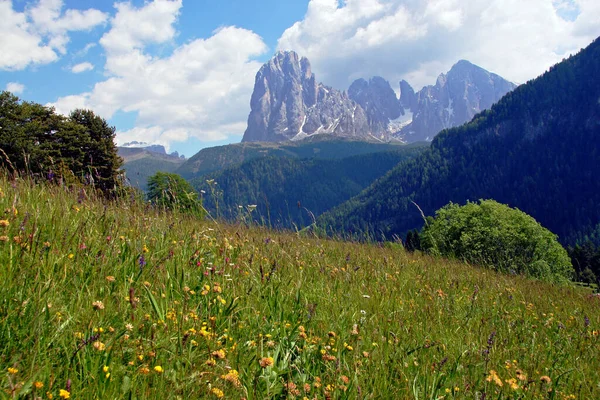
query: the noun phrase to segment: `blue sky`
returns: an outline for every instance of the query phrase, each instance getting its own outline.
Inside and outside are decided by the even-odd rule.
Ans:
[[[26,100],[54,106],[60,112],[67,113],[75,107],[91,108],[116,126],[118,143],[135,140],[162,144],[189,157],[203,147],[239,141],[244,133],[255,73],[278,49],[294,50],[311,61],[317,81],[345,90],[354,79],[379,75],[389,80],[396,91],[399,79],[407,79],[417,89],[426,84],[433,84],[440,73],[445,72],[459,59],[466,59],[518,83],[534,78],[553,64],[588,44],[600,34],[600,3],[596,0],[422,0],[256,0],[135,0],[127,2],[80,0],[0,0],[0,90],[10,90]]]

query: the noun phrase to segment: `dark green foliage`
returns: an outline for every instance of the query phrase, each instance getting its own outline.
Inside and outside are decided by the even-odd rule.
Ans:
[[[437,211],[435,218],[429,217],[421,235],[423,249],[433,254],[459,259],[473,264],[485,266],[501,272],[527,275],[540,279],[554,281],[565,281],[573,278],[573,269],[566,250],[559,244],[554,234],[544,228],[531,217],[523,212],[491,200],[482,200],[478,203],[469,202],[463,206],[451,203]]]
[[[115,136],[115,128],[108,125],[106,121],[89,110],[75,110],[69,115],[69,120],[79,126],[83,127],[85,131],[82,137],[87,138],[86,142],[87,148],[83,146],[79,147],[85,151],[85,158],[87,161],[87,166],[90,170],[96,186],[100,189],[105,192],[114,188],[118,185],[119,168],[122,166],[122,159],[118,156],[116,146],[114,142]]]
[[[338,232],[359,232],[367,230],[378,237],[389,237],[395,234],[403,234],[424,224],[421,214],[413,201],[428,215],[449,202],[461,203],[482,198],[492,198],[502,203],[521,209],[558,235],[562,243],[571,243],[591,232],[600,222],[600,56],[600,39],[596,41],[585,50],[552,68],[549,72],[509,93],[488,111],[479,114],[471,122],[460,127],[442,132],[435,138],[430,148],[416,159],[402,163],[383,179],[353,199],[323,216],[319,223]]]
[[[15,96],[8,92],[1,92],[0,97],[0,148],[5,152],[0,157],[0,165],[20,173],[51,179],[67,179],[71,176],[81,179],[107,194],[113,193],[119,182],[119,171],[122,161],[118,156],[114,140],[116,130],[91,111],[83,110],[76,110],[68,117],[56,114],[53,109],[36,103],[22,102]]]
[[[271,157],[280,157],[304,159],[312,158],[319,159],[341,159],[357,155],[391,151],[401,148],[423,147],[427,144],[422,143],[405,146],[397,144],[377,143],[328,138],[326,134],[322,137],[318,137],[297,142],[273,143],[262,143],[250,142],[207,148],[203,149],[184,163],[176,172],[188,180],[233,167],[253,159]]]
[[[179,175],[172,173],[158,172],[148,179],[148,199],[155,205],[159,207],[171,210],[175,210],[203,217],[204,213],[202,205],[202,201],[198,198],[198,194],[188,182]]]
[[[410,231],[407,233],[406,240],[404,245],[405,249],[411,252],[413,252],[417,250],[421,250],[421,241],[419,232],[415,229],[416,230]]]
[[[216,215],[218,199],[219,215],[229,218],[234,218],[249,205],[257,205],[254,217],[275,227],[307,226],[314,222],[314,217],[354,196],[403,160],[416,157],[425,148],[421,147],[405,147],[397,146],[395,151],[368,154],[338,159],[301,159],[286,157],[271,157],[255,159],[217,173],[192,180],[193,187],[206,192],[205,207]],[[223,197],[213,198],[213,187],[206,182],[209,178],[217,182],[218,191]]]
[[[592,241],[586,241],[585,243],[568,248],[568,252],[575,270],[577,280],[587,284],[596,284],[600,289],[600,247],[596,247]]]

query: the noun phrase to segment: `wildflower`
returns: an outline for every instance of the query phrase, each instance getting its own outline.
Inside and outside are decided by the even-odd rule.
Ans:
[[[92,304],[94,309],[97,310],[103,310],[105,307],[102,301],[94,301]]]
[[[496,385],[501,387],[503,386],[503,382],[502,381],[497,374],[495,370],[490,370],[488,377],[486,379],[487,382],[491,382],[493,381]]]
[[[212,366],[216,365],[216,360],[212,358],[209,359],[204,363],[208,366]]]
[[[10,367],[7,370],[9,374],[14,375],[18,373],[19,372],[18,369]]]
[[[221,379],[225,380],[231,383],[236,387],[240,387],[241,386],[241,382],[239,380],[239,374],[237,370],[233,369],[226,374],[221,376]]]
[[[273,365],[274,363],[274,359],[271,357],[264,357],[259,360],[259,363],[262,368],[266,368]]]
[[[103,368],[103,372],[106,373],[109,371],[109,367],[108,366],[104,366]]]
[[[8,220],[0,220],[0,227],[8,227],[10,223],[9,222]]]
[[[44,383],[40,382],[41,381],[37,381],[35,382],[34,383],[34,387],[39,390],[40,389],[44,387]]]
[[[150,370],[146,367],[144,366],[140,368],[139,371],[141,374],[145,375],[149,374]]]
[[[349,378],[347,376],[343,375],[342,374],[341,379],[345,384],[348,384],[349,382]]]
[[[548,376],[545,375],[540,377],[540,381],[545,384],[550,384],[551,382],[551,378]]]
[[[154,371],[158,373],[162,373],[164,372],[163,368],[159,365],[158,365],[154,367]]]
[[[74,254],[72,253],[71,252],[68,256],[69,259],[73,259],[74,258]]]
[[[126,330],[128,331],[132,331],[134,327],[133,326],[131,323],[127,323],[125,326]]]
[[[519,369],[516,371],[517,377],[520,381],[525,381],[527,380],[527,376],[522,370]]]
[[[7,242],[9,240],[8,236],[2,235],[4,236],[0,236],[0,242]]]
[[[210,392],[218,398],[220,398],[224,397],[224,395],[223,391],[217,388],[212,388]]]
[[[70,397],[70,392],[66,391],[68,390],[60,389],[59,393],[59,397],[63,399],[69,399]]]
[[[506,382],[511,388],[511,389],[515,390],[519,389],[519,385],[518,385],[516,380],[515,378],[511,378],[511,379],[506,380]]]
[[[217,358],[220,359],[224,359],[226,356],[225,350],[221,349],[219,350],[213,351],[211,354],[212,356]]]
[[[106,347],[105,344],[99,341],[94,341],[92,345],[96,350],[101,351],[105,350]]]
[[[105,278],[107,281],[113,283],[111,282],[115,282],[115,280],[116,280],[114,276],[106,276],[106,278]]]
[[[46,391],[47,398],[51,400],[53,399],[53,395],[52,393],[48,391],[47,393]]]

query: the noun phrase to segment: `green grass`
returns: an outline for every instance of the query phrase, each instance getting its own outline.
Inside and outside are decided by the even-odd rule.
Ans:
[[[398,244],[366,245],[210,222],[152,210],[142,202],[127,199],[107,204],[80,190],[71,190],[0,178],[0,254],[0,398],[59,398],[60,390],[69,390],[71,399],[156,398],[230,398],[404,399],[501,398],[600,399],[600,301],[588,290],[572,286],[554,286],[516,276],[512,277],[458,263],[405,252]]]

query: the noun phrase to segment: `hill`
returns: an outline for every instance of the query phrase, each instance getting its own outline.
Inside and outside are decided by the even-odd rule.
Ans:
[[[432,215],[434,211],[451,201],[456,203],[491,198],[518,208],[531,215],[543,225],[558,235],[564,244],[593,231],[600,221],[600,143],[600,40],[596,39],[589,47],[552,68],[545,74],[515,89],[489,110],[477,115],[471,122],[460,127],[444,131],[436,137],[429,150],[416,159],[405,162],[361,194],[323,216],[321,223],[338,231],[364,232],[371,231],[380,237],[404,233],[423,224],[420,212],[411,202],[417,203],[426,215]]]
[[[167,172],[175,172],[186,160],[185,158],[160,152],[150,150],[146,148],[124,147],[118,147],[118,154],[124,161],[122,168],[126,173],[126,176],[131,185],[145,191],[147,188],[147,179],[158,171]]]
[[[304,227],[313,223],[315,217],[356,195],[403,160],[414,158],[424,150],[427,146],[395,146],[397,150],[352,156],[340,159],[306,159],[273,156],[254,159],[241,164],[191,181],[198,191],[203,190],[207,193],[204,198],[204,206],[215,215],[219,212],[221,216],[231,219],[241,216],[239,206],[256,205],[257,209],[253,213],[254,219],[279,227]],[[212,196],[214,182],[218,182],[218,190],[221,195],[217,199]]]
[[[398,244],[364,245],[196,220],[180,214],[165,214],[129,198],[103,203],[82,188],[36,185],[23,180],[8,181],[3,173],[0,177],[0,210],[7,210],[0,219],[0,345],[0,387],[6,398],[218,398],[249,399],[305,397],[346,399],[359,398],[523,398],[592,399],[600,397],[600,300],[579,287],[549,285],[515,276],[506,276],[454,262],[405,253]]]
[[[274,143],[249,142],[208,148],[203,149],[184,163],[176,172],[188,180],[213,172],[219,171],[255,158],[270,157],[312,158],[325,159],[339,159],[355,155],[389,151],[400,148],[401,144],[376,143],[353,140],[348,140],[325,137],[316,137],[296,142]],[[415,144],[418,146],[423,144]]]

